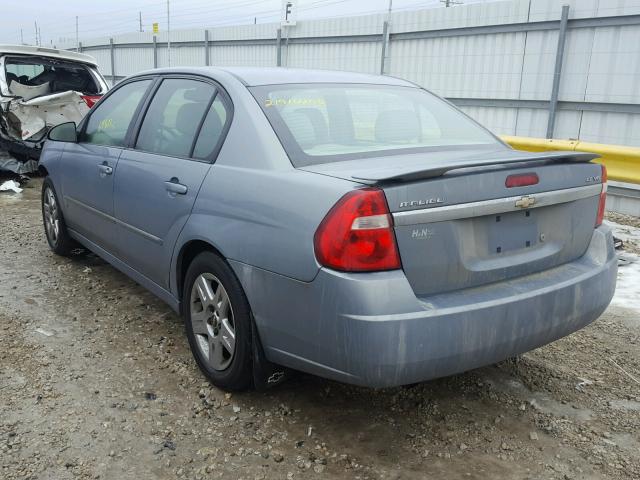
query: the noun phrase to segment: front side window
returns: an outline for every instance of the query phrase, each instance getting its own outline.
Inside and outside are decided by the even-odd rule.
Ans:
[[[189,157],[203,118],[215,93],[215,88],[210,84],[196,80],[182,79],[165,79],[157,91],[145,115],[135,147],[140,150],[172,156]]]
[[[499,144],[492,135],[449,104],[434,95],[418,88],[377,85],[337,84],[317,85],[284,85],[253,87],[252,92],[268,118],[295,166],[303,166],[377,156],[390,156],[407,153],[416,153],[440,147]]]
[[[83,138],[84,142],[103,145],[123,146],[128,129],[139,104],[152,80],[140,80],[123,85],[111,94],[92,111],[87,123]]]

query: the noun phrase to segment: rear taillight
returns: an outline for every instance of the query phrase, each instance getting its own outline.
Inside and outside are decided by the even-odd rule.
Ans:
[[[595,226],[598,227],[603,223],[605,211],[606,202],[607,186],[607,170],[605,165],[601,165],[602,169],[601,180],[602,178],[602,189],[600,195],[597,215],[596,222]]]
[[[322,265],[337,270],[354,272],[377,271],[399,269],[401,265],[393,228],[393,221],[383,192],[375,188],[364,188],[347,193],[335,204],[322,221],[314,236],[314,247],[317,260]]]
[[[535,185],[539,183],[539,176],[535,173],[525,173],[521,174],[516,174],[510,175],[506,178],[505,185],[508,188],[521,187],[526,186]]]
[[[84,95],[80,97],[85,101],[85,102],[89,108],[92,108],[95,104],[101,97],[100,95]]]

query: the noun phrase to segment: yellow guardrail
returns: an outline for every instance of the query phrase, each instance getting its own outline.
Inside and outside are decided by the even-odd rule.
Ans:
[[[509,136],[504,135],[500,137],[515,149],[537,152],[556,150],[569,151],[579,151],[595,153],[602,157],[595,162],[603,163],[607,167],[608,179],[623,182],[640,184],[640,148],[592,143],[573,140],[564,140]]]

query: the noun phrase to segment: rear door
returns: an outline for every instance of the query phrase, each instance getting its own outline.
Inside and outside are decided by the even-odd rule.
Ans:
[[[76,231],[98,245],[112,252],[116,240],[114,218],[113,189],[113,181],[117,166],[131,123],[152,80],[144,79],[122,85],[100,104],[89,116],[80,134],[78,143],[67,143],[63,156],[64,168],[62,184],[65,218],[70,228]]]
[[[137,271],[161,286],[168,287],[169,266],[175,242],[189,215],[201,185],[221,144],[223,132],[229,120],[229,102],[214,84],[196,78],[182,77],[169,77],[162,80],[146,106],[146,110],[139,121],[139,131],[131,143],[132,148],[124,151],[120,159],[115,178],[114,206],[118,227],[117,231],[119,256]]]

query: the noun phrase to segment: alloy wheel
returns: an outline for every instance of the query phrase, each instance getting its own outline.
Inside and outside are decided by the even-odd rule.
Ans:
[[[44,212],[46,232],[49,239],[52,245],[56,245],[60,231],[60,226],[59,211],[54,193],[50,188],[46,188],[44,196],[43,212]]]
[[[202,273],[196,279],[192,287],[190,305],[190,319],[193,332],[201,355],[211,368],[217,371],[222,371],[229,367],[234,355],[236,343],[233,310],[227,291],[217,277],[209,273]]]

